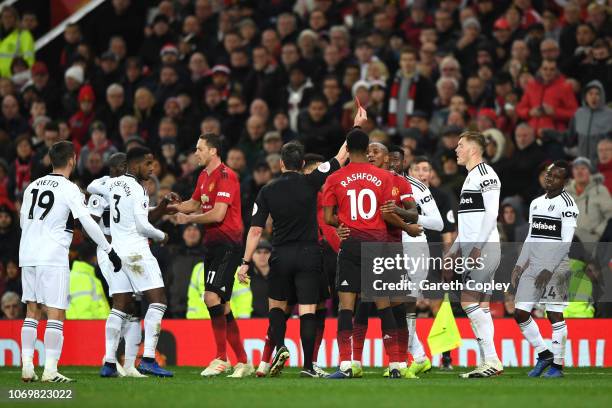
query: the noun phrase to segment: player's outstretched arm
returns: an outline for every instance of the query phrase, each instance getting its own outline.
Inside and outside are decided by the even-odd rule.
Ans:
[[[177,193],[172,192],[162,198],[157,206],[149,209],[148,219],[152,223],[157,222],[163,215],[172,214],[176,214],[176,209],[171,205],[180,203],[180,198]]]
[[[178,224],[194,223],[203,224],[219,223],[223,222],[229,206],[227,203],[222,203],[218,202],[214,205],[213,209],[202,214],[190,214],[176,213],[176,219]]]
[[[407,222],[416,223],[419,217],[418,212],[415,207],[410,208],[408,209],[397,206],[392,200],[390,200],[381,207],[381,211],[384,213],[392,213],[398,215],[403,220]],[[404,205],[408,204],[407,201]]]
[[[168,205],[168,209],[181,213],[187,214],[192,213],[196,211],[200,208],[200,202],[191,198],[191,199],[178,203],[173,203]]]

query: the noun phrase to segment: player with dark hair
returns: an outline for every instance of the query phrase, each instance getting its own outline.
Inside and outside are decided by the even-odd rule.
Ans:
[[[369,143],[367,157],[370,164],[390,172],[393,182],[393,189],[398,192],[394,201],[387,203],[381,207],[384,213],[387,207],[389,213],[393,213],[396,207],[402,209],[400,216],[405,216],[404,221],[412,223],[404,227],[414,236],[421,234],[422,230],[415,222],[418,216],[414,202],[410,184],[403,176],[390,169],[389,148],[384,144],[377,142]],[[371,306],[370,302],[361,302],[357,308],[354,319],[353,340],[353,359],[352,368],[354,377],[362,377],[361,363],[364,343],[368,327],[368,319]],[[406,304],[395,299],[390,304],[397,328],[397,344],[399,356],[399,371],[402,376],[407,374],[408,330],[406,318]],[[398,243],[402,242],[402,234],[406,232],[399,228],[387,225],[388,233],[388,241]],[[390,371],[386,370],[383,376],[390,376]]]
[[[316,317],[317,305],[323,295],[320,290],[322,262],[321,248],[318,243],[317,222],[317,196],[326,179],[347,160],[346,145],[342,146],[334,158],[321,164],[309,174],[303,174],[304,158],[304,148],[299,142],[291,142],[284,145],[281,150],[281,176],[263,187],[259,193],[253,208],[253,216],[247,239],[242,266],[239,271],[239,277],[242,282],[248,282],[247,274],[252,256],[256,248],[268,218],[272,217],[273,227],[272,239],[273,251],[270,261],[270,272],[268,276],[269,304],[269,334],[276,350],[270,369],[270,376],[278,376],[290,354],[285,346],[286,314],[289,301],[295,297],[298,305],[300,318],[300,335],[304,354],[302,377],[323,377],[327,375],[323,370],[315,370],[313,364],[318,322]],[[261,367],[264,374],[266,368]]]
[[[110,230],[112,240],[124,262],[122,271],[126,276],[133,291],[137,293],[142,293],[149,304],[144,320],[144,329],[145,335],[143,357],[138,367],[138,371],[143,374],[149,374],[160,377],[172,377],[173,373],[160,367],[155,359],[156,348],[161,330],[161,323],[167,307],[164,284],[160,268],[149,247],[149,238],[163,245],[168,241],[168,234],[154,227],[149,220],[149,197],[142,183],[150,178],[153,171],[154,156],[147,147],[133,147],[126,154],[127,168],[126,173],[109,181],[107,199],[110,205]],[[117,339],[117,334],[129,316],[126,311],[132,299],[129,293],[118,297],[107,323],[109,339]],[[115,354],[118,341],[107,344],[105,363],[100,373],[104,377],[113,377],[117,375],[116,360]],[[122,292],[128,291],[124,281],[124,288],[117,288]]]
[[[209,311],[217,350],[215,358],[201,374],[206,377],[219,375],[229,371],[231,367],[226,350],[226,342],[229,342],[238,360],[230,377],[239,378],[246,377],[254,373],[254,368],[248,361],[240,336],[239,328],[230,307],[230,303],[235,273],[241,262],[243,227],[241,212],[241,203],[240,186],[237,175],[220,160],[222,141],[217,134],[201,134],[196,146],[196,155],[200,163],[204,168],[199,176],[194,192],[189,200],[168,206],[177,210],[176,220],[180,224],[195,223],[204,224],[206,232],[204,237],[205,255],[205,286],[204,301]]]
[[[544,183],[546,193],[531,202],[529,214],[529,233],[512,274],[512,285],[517,288],[515,299],[515,310],[514,317],[525,337],[538,354],[536,367],[528,373],[529,377],[538,377],[550,366],[544,377],[550,378],[563,377],[563,366],[566,342],[568,334],[563,312],[567,305],[570,276],[569,260],[568,255],[576,227],[579,211],[574,199],[564,189],[571,175],[569,163],[562,161],[556,161],[547,168]],[[546,306],[546,315],[552,326],[552,352],[546,345],[541,335],[537,324],[531,317],[531,312],[536,302]]]
[[[361,292],[361,242],[388,241],[387,223],[402,228],[405,224],[397,215],[380,213],[380,206],[389,200],[395,200],[399,193],[394,187],[393,179],[389,172],[375,167],[368,162],[367,152],[369,144],[368,135],[359,128],[355,128],[347,134],[347,147],[351,163],[329,177],[324,188],[323,204],[325,221],[328,225],[349,227],[350,236],[343,241],[338,255],[337,288],[340,302],[338,320],[338,342],[340,354],[340,366],[338,371],[329,377],[333,379],[352,378],[352,353],[351,338],[353,334],[353,324],[352,319],[358,294]],[[390,373],[393,378],[399,378],[399,356],[397,344],[397,328],[388,298],[377,302],[382,325],[385,348],[390,357]],[[363,121],[367,120],[366,110],[359,106],[358,117],[363,117]],[[334,214],[334,207],[338,207],[338,214]]]
[[[44,336],[45,354],[44,371],[42,377],[42,382],[73,382],[58,372],[57,364],[61,354],[64,339],[63,324],[69,303],[69,248],[72,241],[74,226],[74,219],[78,219],[84,230],[109,258],[115,271],[119,271],[122,266],[120,258],[105,238],[103,233],[91,217],[85,205],[85,197],[74,183],[70,182],[69,178],[76,166],[76,158],[74,146],[71,142],[63,141],[54,144],[48,152],[53,168],[52,173],[33,181],[24,192],[20,215],[20,224],[22,232],[19,250],[19,264],[22,269],[23,302],[28,306],[21,333],[22,378],[24,382],[37,381],[38,377],[34,371],[33,358],[37,332],[38,321],[42,316],[42,305],[46,306],[47,323]]]

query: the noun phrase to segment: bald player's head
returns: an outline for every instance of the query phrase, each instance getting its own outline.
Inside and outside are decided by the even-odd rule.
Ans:
[[[110,156],[107,163],[111,177],[117,177],[125,173],[127,169],[127,154],[119,152],[114,154]]]

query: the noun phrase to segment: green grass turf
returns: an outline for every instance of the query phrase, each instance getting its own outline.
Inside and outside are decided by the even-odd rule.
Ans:
[[[0,368],[0,406],[26,407],[31,406],[45,407],[60,406],[117,408],[122,407],[180,407],[184,406],[249,408],[254,407],[337,407],[360,408],[397,407],[489,407],[493,408],[506,407],[520,408],[543,407],[590,407],[609,406],[612,395],[612,369],[566,369],[566,378],[553,380],[527,378],[527,369],[509,368],[499,378],[464,380],[456,376],[463,369],[457,368],[452,372],[431,371],[418,380],[389,380],[381,377],[382,369],[366,369],[364,378],[347,380],[304,379],[298,377],[298,370],[287,368],[279,378],[249,378],[245,379],[215,378],[203,378],[199,376],[201,368],[189,367],[174,368],[176,377],[164,379],[151,378],[141,379],[103,379],[98,376],[98,367],[61,367],[61,373],[78,380],[73,384],[21,383],[19,368]],[[43,388],[74,389],[73,401],[8,401],[8,389],[39,389]]]

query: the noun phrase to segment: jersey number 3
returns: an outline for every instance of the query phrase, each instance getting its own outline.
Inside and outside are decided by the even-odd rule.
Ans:
[[[116,215],[113,216],[113,222],[118,223],[120,222],[120,212],[119,207],[118,207],[121,196],[116,194],[112,197],[115,201],[115,207]]]
[[[45,210],[44,211],[39,219],[42,220],[47,216],[53,206],[54,202],[54,196],[53,192],[48,190],[44,191],[39,195],[39,190],[34,188],[31,192],[33,197],[32,198],[32,203],[29,212],[29,219],[34,219],[34,207],[37,205]]]
[[[375,193],[369,189],[361,189],[357,195],[356,190],[352,189],[347,191],[347,195],[349,196],[350,200],[350,206],[351,220],[357,220],[358,215],[362,220],[368,220],[372,218],[376,212],[377,206],[377,202]],[[365,195],[369,197],[370,207],[366,213],[364,206],[364,199]]]

